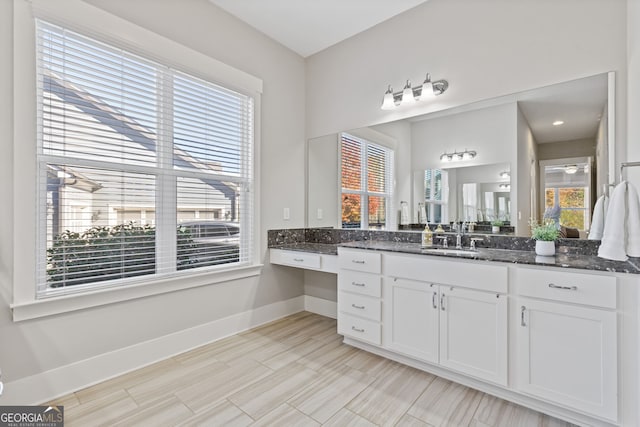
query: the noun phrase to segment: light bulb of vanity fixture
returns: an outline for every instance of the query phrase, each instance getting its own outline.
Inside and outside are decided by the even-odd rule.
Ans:
[[[452,156],[448,155],[447,153],[443,153],[440,157],[440,160],[443,162],[448,162],[452,161]]]
[[[414,103],[415,99],[413,94],[413,90],[411,87],[411,83],[408,79],[403,90],[401,104],[404,105],[409,105]]]
[[[504,171],[499,174],[499,176],[502,178],[509,178],[510,176],[510,172],[508,171]]]
[[[425,81],[423,82],[421,94],[420,99],[423,100],[427,100],[432,99],[436,96],[434,92],[430,74],[428,73],[427,73]]]
[[[393,90],[389,84],[387,91],[385,92],[381,109],[386,110],[390,110],[395,108],[396,107],[393,93]]]
[[[476,155],[477,154],[473,151],[469,151],[465,150],[462,154],[462,159],[464,160],[468,160],[473,159]]]

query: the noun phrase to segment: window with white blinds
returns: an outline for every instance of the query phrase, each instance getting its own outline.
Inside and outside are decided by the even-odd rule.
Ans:
[[[342,228],[378,229],[383,230],[389,227],[389,214],[391,207],[393,164],[393,150],[346,133],[341,133],[341,168],[340,166],[342,192],[341,197],[342,201],[341,206]]]
[[[253,243],[253,98],[176,70],[118,47],[109,45],[38,19],[37,32],[39,218],[38,297],[92,289],[98,286],[119,286],[164,274],[180,274],[195,268],[227,268],[251,263]]]

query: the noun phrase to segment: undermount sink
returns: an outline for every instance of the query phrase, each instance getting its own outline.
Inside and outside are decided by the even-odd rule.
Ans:
[[[473,256],[478,254],[477,250],[464,249],[446,248],[422,248],[422,251],[426,253],[449,255]]]

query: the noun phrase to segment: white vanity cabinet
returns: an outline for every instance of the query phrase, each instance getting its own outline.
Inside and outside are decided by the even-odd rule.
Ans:
[[[352,250],[340,248],[338,259],[338,333],[350,337],[378,346],[382,344],[381,333],[382,308],[381,291],[381,253],[362,250]]]
[[[517,389],[555,404],[571,408],[613,421],[617,421],[617,396],[618,392],[616,286],[616,278],[611,276],[553,271],[522,267],[515,271],[517,300]]]
[[[434,363],[453,370],[502,385],[507,385],[508,354],[507,335],[507,269],[503,266],[478,265],[462,262],[434,260],[423,256],[384,255],[383,337],[384,347],[422,361]]]

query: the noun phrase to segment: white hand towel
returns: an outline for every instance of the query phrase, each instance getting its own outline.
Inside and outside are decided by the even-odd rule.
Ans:
[[[632,184],[628,182],[627,197],[627,232],[626,255],[633,257],[640,257],[640,199],[636,187]]]
[[[601,240],[602,238],[604,228],[606,211],[605,205],[608,205],[608,198],[602,194],[597,200],[595,204],[594,209],[591,226],[588,236],[588,240]]]
[[[598,256],[604,258],[614,260],[623,261],[627,260],[625,245],[625,227],[627,188],[627,182],[623,181],[614,188],[610,200],[603,232],[602,240],[598,252]]]

